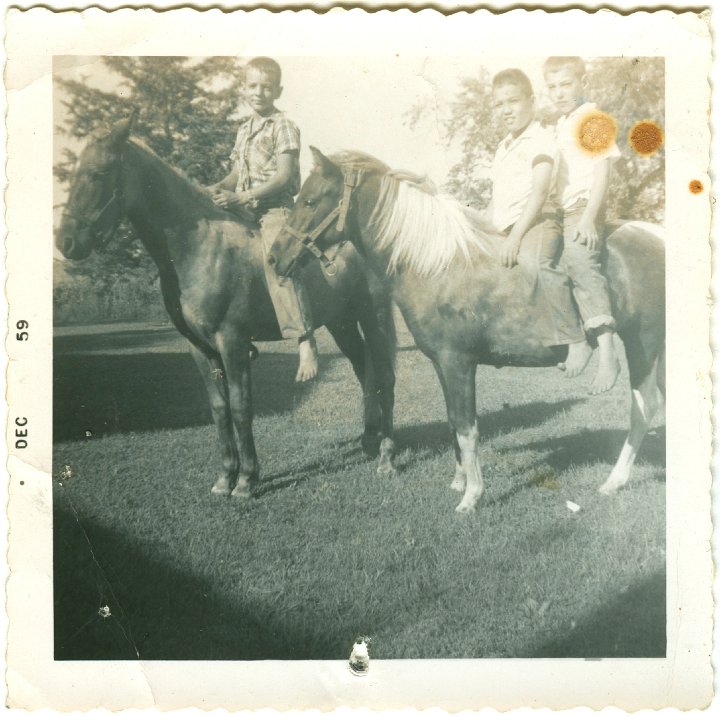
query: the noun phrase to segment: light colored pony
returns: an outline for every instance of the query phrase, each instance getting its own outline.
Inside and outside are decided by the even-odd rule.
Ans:
[[[289,275],[311,258],[308,246],[316,253],[328,246],[350,240],[389,287],[419,348],[432,360],[443,389],[455,445],[456,465],[452,488],[464,493],[457,510],[464,513],[473,510],[483,490],[476,412],[476,365],[483,364],[498,366],[552,366],[564,359],[564,349],[546,348],[535,330],[543,309],[531,303],[533,245],[524,240],[518,267],[503,269],[495,255],[500,240],[485,232],[478,217],[450,199],[442,198],[416,178],[395,175],[382,163],[358,152],[328,158],[314,148],[315,167],[303,185],[285,231],[277,239],[270,256],[279,274]],[[625,484],[658,402],[658,387],[664,396],[665,346],[665,297],[664,242],[646,226],[630,223],[615,228],[608,236],[605,269],[618,333],[626,350],[631,390],[631,427],[619,457],[601,491],[607,495]],[[334,211],[344,215],[340,231],[331,218]]]

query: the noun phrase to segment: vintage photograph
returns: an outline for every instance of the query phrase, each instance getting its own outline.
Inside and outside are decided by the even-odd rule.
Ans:
[[[8,19],[8,432],[9,460],[8,703],[17,708],[90,709],[402,709],[625,708],[701,708],[712,697],[711,409],[709,100],[710,40],[707,15],[688,12],[481,11],[213,11],[93,10],[11,12]]]
[[[360,638],[376,658],[665,657],[665,426],[664,62],[662,57],[517,57],[416,58],[379,63],[363,57],[55,57],[55,202],[53,416],[55,659],[343,659]]]

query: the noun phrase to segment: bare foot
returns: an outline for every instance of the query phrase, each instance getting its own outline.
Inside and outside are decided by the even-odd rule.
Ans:
[[[596,395],[609,390],[614,386],[620,371],[620,365],[617,359],[607,361],[600,361],[596,375],[589,391],[591,395]]]
[[[597,335],[599,359],[598,368],[595,378],[590,388],[589,393],[595,395],[610,390],[616,382],[620,369],[620,365],[618,361],[614,343],[614,331],[609,327],[605,327],[600,330]]]
[[[558,365],[561,370],[564,370],[567,378],[575,378],[584,370],[593,352],[592,349],[586,341],[582,341],[568,345],[568,355],[565,362]]]
[[[298,370],[295,378],[296,382],[305,382],[314,379],[318,373],[318,357],[316,344],[314,336],[310,336],[299,343],[299,353],[300,361]]]

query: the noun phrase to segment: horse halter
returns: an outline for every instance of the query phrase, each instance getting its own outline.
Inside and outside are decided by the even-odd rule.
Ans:
[[[111,207],[122,202],[123,196],[122,188],[115,187],[112,195],[108,201],[98,210],[94,214],[89,217],[83,216],[77,216],[69,212],[63,212],[63,218],[68,217],[74,221],[82,228],[91,227],[97,223]],[[112,237],[112,233],[109,238],[102,242],[100,246],[102,247],[106,245]]]
[[[344,172],[344,186],[343,195],[337,207],[332,210],[312,232],[301,233],[288,224],[285,225],[285,231],[300,242],[306,249],[322,262],[328,276],[334,276],[336,272],[334,261],[326,255],[316,242],[325,231],[337,220],[336,230],[339,234],[344,230],[348,213],[352,191],[359,184],[362,177],[362,170],[347,167]],[[343,240],[338,246],[342,246]]]

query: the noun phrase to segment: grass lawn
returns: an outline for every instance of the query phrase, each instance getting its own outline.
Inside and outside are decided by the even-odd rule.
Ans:
[[[478,418],[484,454],[486,492],[474,516],[459,517],[453,510],[460,497],[449,489],[454,465],[441,392],[431,365],[401,330],[396,408],[398,477],[379,478],[359,447],[361,399],[350,368],[326,335],[321,335],[322,378],[313,385],[294,385],[296,361],[292,343],[263,344],[254,372],[255,436],[262,467],[261,483],[254,498],[245,503],[209,495],[220,463],[203,387],[181,339],[171,329],[125,327],[59,331],[55,343],[54,450],[55,650],[57,659],[347,659],[356,636],[370,635],[372,658],[509,657],[662,657],[665,653],[665,440],[662,426],[647,438],[629,487],[610,499],[597,492],[618,454],[628,422],[627,376],[606,395],[591,398],[584,393],[595,365],[580,380],[568,381],[556,369],[478,369]],[[577,513],[567,509],[568,499],[582,507]]]

